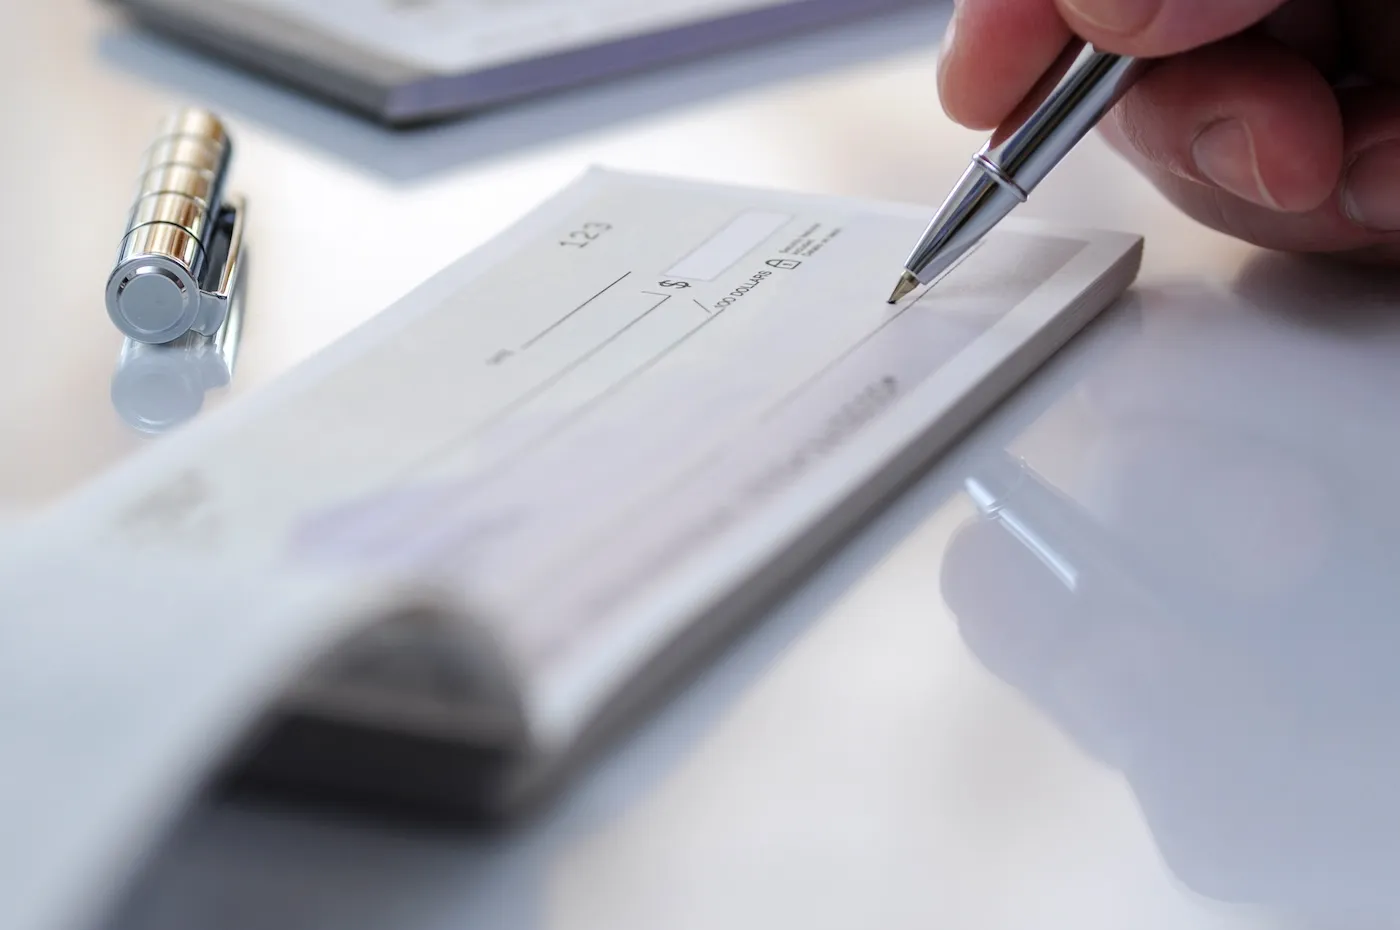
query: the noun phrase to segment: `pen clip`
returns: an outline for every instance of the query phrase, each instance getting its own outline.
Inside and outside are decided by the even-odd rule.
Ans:
[[[200,291],[200,312],[193,329],[206,336],[211,336],[218,332],[227,318],[234,295],[239,285],[243,262],[242,252],[246,210],[246,200],[241,196],[229,195],[223,201],[216,224],[217,229],[216,242],[227,243],[222,262],[212,262]],[[217,259],[220,250],[215,249],[210,257]]]

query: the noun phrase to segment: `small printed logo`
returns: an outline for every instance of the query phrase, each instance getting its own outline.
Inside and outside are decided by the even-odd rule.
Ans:
[[[793,260],[783,259],[768,260],[767,265],[773,268],[781,270],[794,270],[800,267],[802,262]]]

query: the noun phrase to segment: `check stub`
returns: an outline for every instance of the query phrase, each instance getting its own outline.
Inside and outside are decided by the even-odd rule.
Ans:
[[[1138,237],[1010,223],[939,283],[894,308],[885,303],[898,263],[927,221],[928,209],[591,172],[502,237],[441,273],[382,315],[269,388],[168,439],[93,486],[67,509],[89,534],[138,550],[173,546],[257,570],[315,562],[450,579],[494,630],[527,683],[527,704],[542,738],[564,738],[657,652],[738,592],[764,581],[778,560],[878,503],[878,493],[913,475],[1126,288],[1136,273],[1141,243]]]

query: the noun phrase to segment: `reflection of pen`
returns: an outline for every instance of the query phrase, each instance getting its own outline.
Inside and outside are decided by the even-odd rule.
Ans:
[[[1092,45],[1076,43],[1070,46],[1027,98],[981,150],[945,202],[906,263],[905,271],[888,302],[894,305],[920,286],[938,279],[1029,196],[1031,192],[1107,114],[1140,75],[1142,60],[1101,52]]]
[[[1031,552],[1072,592],[1079,591],[1081,567],[1061,539],[1046,537],[1045,530],[1050,527],[1059,528],[1059,537],[1065,530],[1078,524],[1078,520],[1065,520],[1073,509],[1043,484],[1027,465],[1003,453],[983,463],[965,480],[965,490],[983,517],[998,523]]]
[[[135,430],[150,435],[163,433],[191,419],[203,409],[207,392],[228,386],[232,382],[239,345],[243,312],[243,297],[241,288],[235,295],[223,325],[213,336],[206,337],[193,330],[165,345],[151,345],[128,338],[124,343],[111,384],[111,401],[122,419]]]
[[[1078,504],[1043,479],[1025,462],[1004,452],[979,460],[964,482],[964,489],[983,517],[998,524],[1030,552],[1074,595],[1081,596],[1086,585],[1112,588],[1140,606],[1152,605],[1158,610],[1185,609],[1171,592],[1172,588],[1133,553],[1132,541],[1114,536]],[[1187,615],[1200,616],[1199,608]]]

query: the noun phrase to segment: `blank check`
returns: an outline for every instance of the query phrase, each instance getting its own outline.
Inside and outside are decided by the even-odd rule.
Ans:
[[[592,171],[486,248],[465,258],[281,382],[160,445],[86,494],[71,512],[101,536],[137,550],[171,545],[266,569],[312,561],[445,580],[469,600],[527,682],[524,698],[535,733],[561,741],[687,635],[724,625],[920,471],[1133,282],[1142,242],[1128,235],[1010,222],[940,281],[897,307],[886,305],[890,275],[927,220],[929,209]]]

